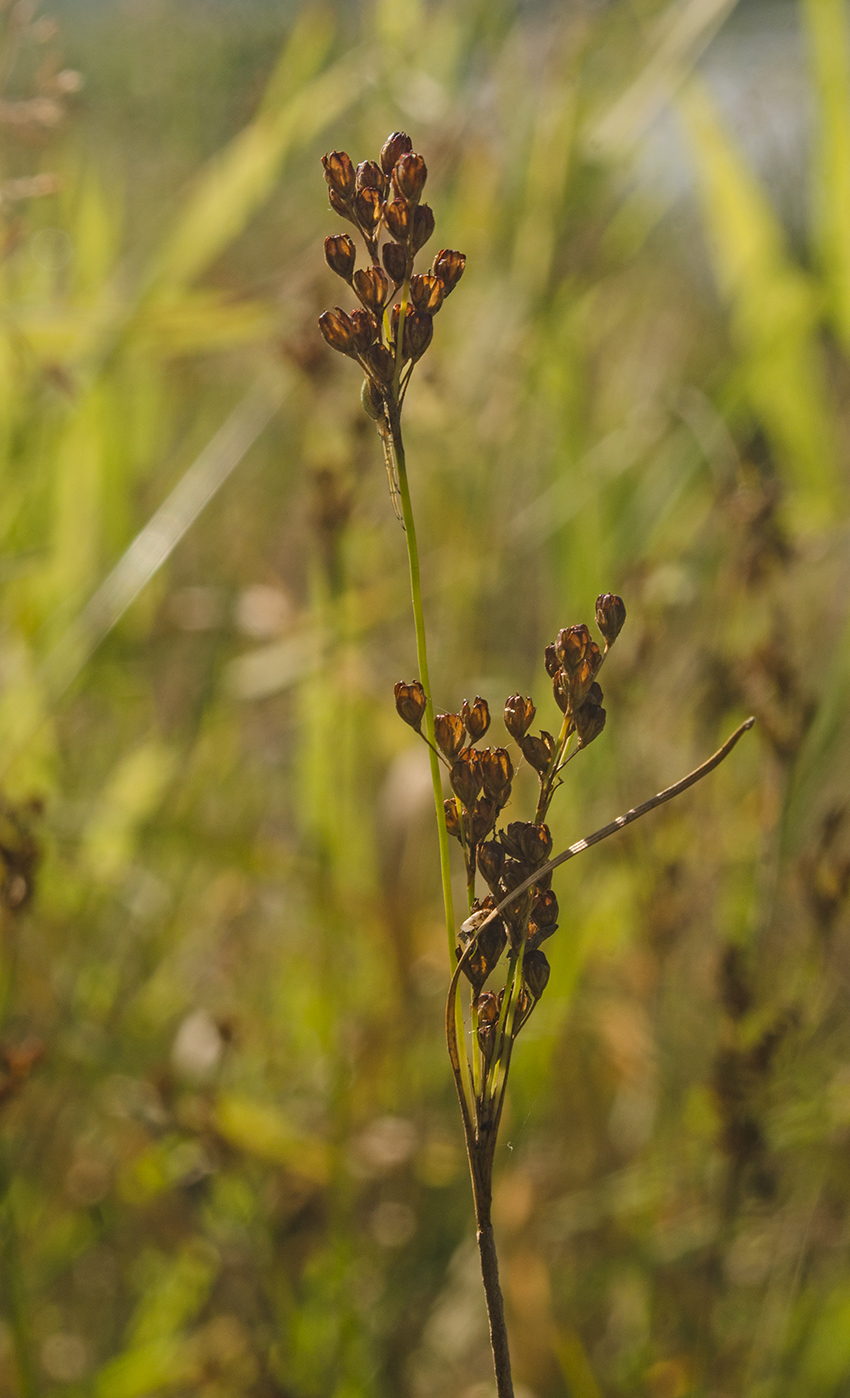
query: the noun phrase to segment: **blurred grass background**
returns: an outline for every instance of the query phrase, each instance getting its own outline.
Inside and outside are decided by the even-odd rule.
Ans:
[[[339,295],[320,248],[339,221],[329,212],[318,157],[333,146],[372,158],[389,130],[407,128],[428,160],[438,246],[462,248],[470,261],[407,399],[407,433],[438,705],[528,691],[551,718],[541,650],[560,626],[590,619],[598,591],[622,592],[630,618],[606,670],[607,732],[572,770],[552,814],[558,849],[683,774],[751,711],[759,728],[706,784],[565,871],[549,989],[517,1052],[497,1175],[497,1225],[521,1398],[772,1398],[850,1394],[848,896],[848,404],[850,336],[850,65],[844,0],[522,3],[518,0],[268,0],[56,0],[57,37],[21,4],[1,11],[22,41],[0,102],[0,470],[0,731],[5,799],[0,1211],[0,1395],[141,1398],[151,1394],[301,1398],[488,1398],[493,1390],[461,1135],[441,1031],[447,977],[427,762],[393,711],[392,684],[415,673],[404,550],[354,368],[324,350],[315,317]],[[28,829],[43,850],[34,899],[17,907],[14,878],[29,878]]]

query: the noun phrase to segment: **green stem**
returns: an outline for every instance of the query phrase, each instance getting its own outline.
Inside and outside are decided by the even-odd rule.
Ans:
[[[428,743],[438,833],[442,887],[450,964],[455,964],[455,925],[452,892],[448,834],[446,824],[439,762],[435,751],[436,739],[432,693],[428,669],[426,638],[422,598],[418,545],[409,487],[400,421],[397,409],[391,408],[390,413],[390,429],[400,494],[408,557],[419,675],[426,697],[425,726]]]

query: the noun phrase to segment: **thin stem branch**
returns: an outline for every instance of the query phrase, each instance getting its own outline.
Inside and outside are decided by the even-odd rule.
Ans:
[[[455,944],[455,924],[452,893],[448,834],[446,824],[439,763],[437,755],[434,710],[428,665],[418,546],[407,472],[400,420],[397,409],[390,405],[389,425],[400,495],[408,558],[418,664],[421,682],[426,694],[425,726],[428,745],[438,833],[443,899],[450,961],[454,960]]]
[[[743,735],[753,727],[756,718],[750,717],[737,729],[715,754],[699,767],[675,784],[576,843],[537,870],[502,900],[478,929],[479,933],[486,924],[516,900],[529,888],[540,881],[542,877],[589,848],[621,830],[634,821],[682,793],[713,771],[729,754]]]

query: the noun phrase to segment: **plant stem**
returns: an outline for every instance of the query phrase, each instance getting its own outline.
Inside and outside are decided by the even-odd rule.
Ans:
[[[391,439],[397,474],[408,557],[419,675],[426,695],[425,725],[428,742],[438,833],[442,887],[450,964],[455,965],[455,925],[452,894],[448,835],[446,824],[439,762],[436,753],[436,740],[432,694],[428,668],[426,637],[422,599],[418,546],[408,480],[399,412],[395,404],[388,407]]]
[[[490,1215],[490,1187],[488,1179],[479,1183],[486,1188],[486,1197],[479,1199],[477,1188],[475,1194],[477,1235],[482,1277],[488,1314],[491,1346],[493,1356],[498,1398],[514,1398],[509,1347],[494,1235]]]

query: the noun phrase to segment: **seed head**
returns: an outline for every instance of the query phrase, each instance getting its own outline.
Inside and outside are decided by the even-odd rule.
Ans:
[[[468,701],[464,699],[461,710],[461,716],[470,740],[474,743],[484,736],[490,724],[490,716],[487,701],[477,695],[474,702],[471,706]]]
[[[412,204],[417,204],[425,185],[427,177],[427,167],[423,157],[419,154],[411,151],[400,155],[392,171],[392,183],[397,192]]]
[[[508,732],[518,743],[524,737],[534,718],[536,711],[535,707],[530,697],[524,698],[518,693],[509,697],[506,702],[504,712],[504,721]]]
[[[404,323],[403,350],[403,356],[404,360],[418,361],[426,351],[433,337],[433,321],[431,316],[408,308]]]
[[[397,711],[402,720],[418,732],[426,710],[426,695],[420,681],[416,680],[410,683],[398,681],[394,687],[395,700]]]
[[[413,253],[418,252],[432,236],[435,228],[435,220],[433,212],[429,205],[423,204],[416,207],[413,212],[411,242]]]
[[[407,274],[408,255],[406,249],[399,243],[391,242],[385,244],[382,250],[382,258],[387,274],[392,282],[396,287],[402,284]]]
[[[550,974],[550,966],[544,953],[538,948],[525,955],[523,963],[523,979],[532,997],[535,1001],[539,999],[546,987]]]
[[[479,844],[477,855],[478,868],[485,881],[491,889],[497,885],[505,859],[505,851],[503,845],[494,839],[488,842]]]
[[[355,197],[353,206],[356,217],[367,238],[373,238],[380,224],[382,205],[381,196],[377,189],[371,186],[367,186],[358,191]]]
[[[449,249],[443,249],[436,255],[432,267],[434,273],[443,284],[445,294],[447,297],[457,284],[464,272],[466,260],[465,254]]]
[[[357,221],[350,200],[346,197],[340,194],[334,189],[330,187],[328,196],[330,204],[333,210],[348,221],[356,225]]]
[[[596,618],[598,627],[609,648],[614,642],[621,630],[626,618],[626,610],[622,598],[615,594],[601,594],[596,600]]]
[[[348,200],[354,195],[356,186],[356,176],[353,164],[347,153],[342,151],[334,151],[322,157],[322,162],[327,182],[331,191]]]
[[[503,806],[513,777],[513,766],[507,750],[501,747],[493,749],[488,748],[480,753],[484,790]]]
[[[548,769],[555,751],[555,741],[552,735],[544,731],[540,737],[528,735],[520,741],[521,752],[531,767],[541,775]]]
[[[353,272],[353,289],[365,307],[377,315],[382,314],[388,291],[388,282],[380,267],[373,266]]]
[[[402,155],[412,150],[412,140],[405,132],[398,131],[391,134],[384,143],[380,155],[380,161],[383,172],[389,177],[396,163]]]
[[[410,235],[413,219],[413,211],[410,205],[405,199],[397,197],[385,204],[383,208],[383,218],[391,237],[399,243],[406,243]]]
[[[584,659],[591,642],[590,634],[586,625],[582,624],[562,629],[558,634],[555,643],[555,651],[560,665],[571,675]]]
[[[476,802],[471,814],[468,831],[470,843],[474,846],[479,844],[492,830],[499,812],[499,806],[493,798],[487,795],[482,795]]]
[[[388,183],[385,175],[379,164],[373,161],[366,161],[357,166],[355,177],[356,189],[359,191],[366,188],[374,188],[384,197]]]
[[[417,311],[433,315],[439,310],[445,295],[443,284],[434,274],[412,276],[410,286],[410,298]]]
[[[482,777],[479,760],[479,755],[473,748],[466,748],[459,754],[450,771],[450,783],[455,794],[466,808],[472,807],[482,788]]]
[[[319,318],[319,326],[322,334],[330,347],[344,354],[351,354],[355,352],[354,347],[355,332],[351,319],[339,306],[332,311],[326,311]]]
[[[368,310],[357,308],[351,312],[350,318],[354,331],[354,347],[357,353],[362,355],[374,345],[379,333],[378,323],[374,315]]]
[[[478,1016],[479,1025],[492,1025],[497,1022],[499,1014],[498,1002],[495,994],[488,992],[479,996],[476,1005]]]
[[[324,242],[325,258],[330,268],[347,282],[351,282],[356,260],[356,250],[352,239],[345,234],[327,237]]]
[[[555,645],[551,644],[545,648],[544,657],[545,667],[548,675],[552,678],[556,676],[560,667],[560,662],[557,655]]]
[[[395,363],[393,357],[386,346],[374,344],[363,356],[363,361],[372,375],[379,384],[388,385],[392,382],[395,370]]]
[[[454,798],[448,798],[444,803],[444,809],[447,832],[449,835],[459,839],[461,838],[461,826],[460,815],[457,802]]]
[[[536,867],[546,862],[551,854],[553,843],[551,834],[548,825],[528,823],[523,825],[519,837],[519,842],[523,857],[531,864]]]
[[[457,713],[442,713],[435,716],[435,735],[437,744],[444,755],[448,760],[454,762],[464,744],[466,735],[462,718]]]
[[[575,713],[574,720],[578,737],[578,749],[584,749],[597,738],[604,729],[607,715],[606,710],[598,705],[588,701]]]

